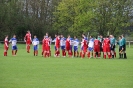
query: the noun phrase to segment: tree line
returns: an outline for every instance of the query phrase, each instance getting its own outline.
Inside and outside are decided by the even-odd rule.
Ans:
[[[18,40],[23,40],[23,38],[27,30],[31,31],[32,35],[37,35],[39,39],[42,39],[44,34],[48,32],[53,38],[55,33],[63,34],[63,35],[67,36],[67,34],[79,36],[83,33],[87,34],[88,32],[93,35],[97,35],[100,34],[105,36],[108,33],[117,35],[124,32],[125,32],[129,31],[124,29],[129,26],[133,24],[130,21],[131,17],[133,13],[133,4],[132,0],[0,0],[0,40],[3,40],[4,36],[8,34],[10,36],[11,36],[16,33]]]

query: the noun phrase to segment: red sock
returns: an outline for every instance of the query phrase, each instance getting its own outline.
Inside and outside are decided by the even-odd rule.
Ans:
[[[5,52],[6,57],[7,56],[7,52]]]
[[[66,56],[66,51],[64,49],[64,56]]]
[[[109,57],[108,58],[110,59],[111,58],[111,54],[107,56]]]
[[[90,52],[88,52],[88,58],[90,58]]]
[[[106,55],[104,55],[104,59],[106,59]]]
[[[98,57],[100,57],[100,55],[102,54],[98,53]]]
[[[64,50],[62,50],[62,56],[64,56]]]
[[[27,46],[28,50],[27,48],[28,54],[30,51],[30,45]]]
[[[45,53],[44,51],[44,57],[48,56],[47,55],[46,51]]]
[[[85,56],[84,52],[83,54],[82,52],[82,58],[86,57]]]

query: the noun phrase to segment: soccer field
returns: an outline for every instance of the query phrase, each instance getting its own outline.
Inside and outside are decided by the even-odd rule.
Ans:
[[[17,56],[12,56],[11,53],[11,47],[8,52],[8,56],[6,57],[3,56],[3,45],[1,45],[0,48],[0,88],[133,88],[133,49],[131,48],[127,48],[127,55],[128,59],[118,59],[118,52],[117,54],[117,58],[115,59],[90,59],[84,58],[86,59],[76,58],[57,58],[53,57],[54,52],[52,52],[52,57],[50,58],[45,58],[41,56],[41,47],[40,45],[39,52],[39,56],[33,56],[33,50],[31,47],[31,53],[26,53],[25,45],[18,45],[19,50],[18,51]]]

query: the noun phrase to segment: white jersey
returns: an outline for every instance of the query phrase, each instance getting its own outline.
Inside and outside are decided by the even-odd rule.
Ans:
[[[12,46],[16,46],[17,42],[17,39],[15,38],[11,38],[9,42],[13,43],[12,44]]]
[[[61,46],[65,46],[66,42],[66,39],[65,38],[61,38],[60,43]]]
[[[94,46],[94,39],[92,37],[89,41],[88,47],[89,47],[93,48]]]
[[[38,45],[39,44],[39,40],[36,38],[34,38],[32,42],[33,45]]]
[[[76,38],[73,42],[73,46],[78,46],[79,44],[79,40],[77,39]]]
[[[70,45],[72,46],[73,45],[73,41],[71,37],[70,39]]]

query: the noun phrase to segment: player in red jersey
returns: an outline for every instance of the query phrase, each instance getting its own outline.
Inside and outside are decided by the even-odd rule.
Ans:
[[[100,57],[100,42],[97,38],[96,36],[96,39],[94,41],[94,56],[96,59],[96,54],[99,59]]]
[[[42,41],[42,57],[44,55],[45,47],[45,37],[46,39],[45,35]]]
[[[84,58],[87,51],[88,46],[87,41],[85,38],[82,38],[83,48],[82,52],[82,56],[80,57]]]
[[[69,34],[68,37],[66,40],[66,51],[68,52],[68,56],[71,57],[72,57],[71,44],[70,46],[71,41],[70,36]]]
[[[4,40],[4,56],[7,56],[7,52],[9,47],[8,44],[9,46],[8,36],[9,35],[7,35]]]
[[[104,40],[103,43],[103,47],[104,57],[106,60],[106,55],[107,53],[109,60],[111,57],[110,51],[111,53],[110,46],[110,40],[108,35]]]
[[[50,41],[48,37],[46,35],[44,42],[45,44],[44,49],[45,49],[44,53],[44,57],[50,57]]]
[[[30,31],[27,31],[26,36],[25,34],[24,40],[26,43],[27,54],[28,53],[30,53],[30,46],[32,41],[31,36],[31,35]]]
[[[52,39],[50,35],[49,38],[49,47],[50,51],[49,52],[51,57],[51,49]]]
[[[58,35],[54,35],[56,36],[55,43],[56,50],[55,53],[55,57],[59,57],[60,53],[60,36]]]

